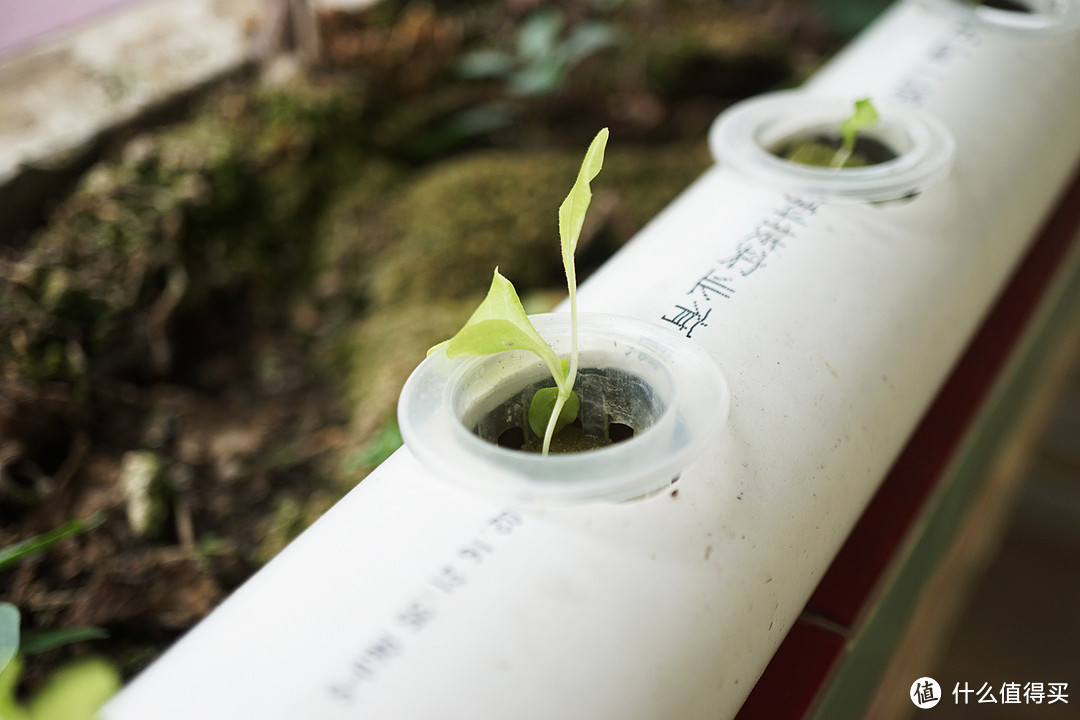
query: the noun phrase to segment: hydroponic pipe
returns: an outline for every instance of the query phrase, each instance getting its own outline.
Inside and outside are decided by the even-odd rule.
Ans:
[[[113,700],[103,712],[107,720],[198,718],[549,718],[632,719],[732,717],[743,701],[1071,174],[1080,156],[1080,46],[1071,30],[1016,32],[914,1],[893,8],[804,88],[812,96],[872,97],[931,118],[955,140],[950,168],[905,202],[878,203],[807,195],[722,162],[702,176],[579,291],[582,311],[617,313],[660,323],[707,351],[725,372],[731,394],[730,420],[705,453],[685,469],[671,490],[637,501],[541,509],[513,509],[442,482],[406,449],[399,451]],[[1054,3],[1067,20],[1077,3]]]

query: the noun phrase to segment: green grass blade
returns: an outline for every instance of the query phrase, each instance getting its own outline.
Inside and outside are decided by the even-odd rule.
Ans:
[[[72,519],[66,522],[50,531],[0,549],[0,571],[19,562],[29,555],[50,548],[68,537],[86,532],[97,527],[104,521],[104,517],[98,513],[85,520]]]
[[[67,645],[86,641],[104,639],[109,638],[109,633],[105,629],[94,627],[79,627],[77,628],[66,628],[43,631],[23,638],[21,646],[22,653],[26,656],[38,654]]]

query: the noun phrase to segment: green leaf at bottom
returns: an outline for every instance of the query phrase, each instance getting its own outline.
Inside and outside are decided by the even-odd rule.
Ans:
[[[558,396],[558,388],[552,387],[538,390],[534,395],[529,408],[529,424],[534,433],[539,437],[544,437],[551,416]],[[560,412],[554,431],[556,433],[576,419],[580,408],[580,400],[577,394],[571,391]]]

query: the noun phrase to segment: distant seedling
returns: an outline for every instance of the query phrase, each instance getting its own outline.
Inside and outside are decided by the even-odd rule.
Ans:
[[[877,125],[881,117],[870,99],[865,98],[855,101],[853,112],[839,126],[837,136],[820,135],[795,141],[776,154],[789,161],[806,165],[839,169],[874,165],[896,157],[894,152],[878,141],[859,136],[864,131]]]

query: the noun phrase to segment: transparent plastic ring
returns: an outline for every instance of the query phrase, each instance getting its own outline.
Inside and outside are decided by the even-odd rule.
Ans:
[[[669,486],[694,456],[716,438],[729,413],[730,398],[727,383],[710,355],[681,335],[655,323],[612,315],[585,313],[579,315],[579,382],[574,386],[581,398],[583,419],[590,413],[637,425],[633,437],[605,447],[579,452],[546,455],[503,447],[476,434],[486,415],[505,413],[506,402],[542,382],[554,385],[546,368],[536,356],[521,350],[485,356],[449,359],[441,349],[422,362],[409,378],[400,397],[398,412],[400,428],[407,447],[438,476],[501,501],[519,505],[563,505],[593,502],[614,502],[645,496]],[[570,351],[569,314],[544,314],[530,317],[536,328],[560,356]],[[605,385],[598,394],[591,389]]]
[[[710,129],[709,142],[714,157],[721,166],[730,167],[764,183],[790,191],[827,198],[872,202],[895,200],[916,195],[946,175],[951,168],[956,146],[949,131],[939,122],[928,115],[890,104],[875,102],[881,118],[879,123],[863,133],[889,147],[896,156],[891,160],[868,166],[838,169],[805,165],[784,159],[776,154],[787,142],[820,134],[837,134],[840,125],[852,112],[853,100],[818,96],[804,91],[783,91],[759,96],[736,104],[721,114]]]

